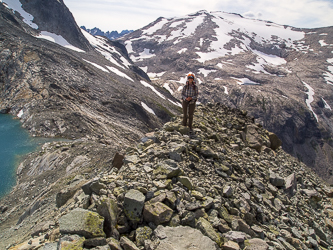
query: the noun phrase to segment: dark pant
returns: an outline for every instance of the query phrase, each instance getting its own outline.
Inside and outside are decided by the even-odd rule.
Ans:
[[[191,104],[188,103],[190,102],[185,101],[184,100],[182,104],[183,110],[183,126],[186,126],[187,124],[187,117],[189,117],[189,126],[191,130],[192,128],[193,118],[195,107],[195,103]]]

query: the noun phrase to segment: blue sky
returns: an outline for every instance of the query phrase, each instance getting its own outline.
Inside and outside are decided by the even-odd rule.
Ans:
[[[301,28],[312,28],[329,26],[333,26],[333,0],[204,0],[190,0],[120,0],[63,0],[73,14],[79,26],[83,25],[89,28],[97,27],[104,31],[110,31],[115,30],[120,31],[126,29],[138,29],[143,27],[154,21],[159,17],[164,17],[169,18],[182,16],[202,10],[213,11],[221,11],[241,14],[246,17],[270,21],[280,24]]]

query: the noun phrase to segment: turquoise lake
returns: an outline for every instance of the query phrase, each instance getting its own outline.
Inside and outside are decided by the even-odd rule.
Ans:
[[[20,157],[37,149],[37,147],[46,139],[35,138],[29,136],[28,132],[21,127],[21,122],[17,119],[10,115],[0,114],[0,198],[4,196],[5,194],[10,192],[11,188],[15,185],[16,181],[16,169],[20,161]]]

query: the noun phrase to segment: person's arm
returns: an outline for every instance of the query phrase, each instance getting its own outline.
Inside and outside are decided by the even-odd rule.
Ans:
[[[187,96],[184,94],[186,94],[185,91],[186,89],[184,85],[182,92],[182,100],[186,100]]]

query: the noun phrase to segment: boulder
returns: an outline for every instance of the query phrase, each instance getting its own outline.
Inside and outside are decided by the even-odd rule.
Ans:
[[[189,227],[185,226],[171,227],[164,227],[160,225],[155,229],[154,234],[158,239],[160,243],[155,250],[167,250],[172,249],[183,250],[194,249],[211,250],[215,250],[219,249],[216,243],[206,236],[202,234],[199,230]]]
[[[156,169],[152,172],[156,175],[165,175],[168,177],[166,178],[171,178],[176,177],[182,173],[182,172],[178,165],[175,161],[171,159],[160,163],[156,166]]]
[[[225,250],[239,250],[241,249],[238,243],[237,243],[233,241],[227,241],[227,242],[223,244],[222,249]]]
[[[108,238],[107,241],[107,243],[110,248],[110,250],[124,250],[121,247],[120,242],[117,240],[113,238]]]
[[[97,205],[97,213],[103,217],[105,218],[104,225],[104,232],[106,233],[106,237],[111,237],[113,231],[115,227],[117,222],[117,218],[118,210],[117,203],[116,201],[109,198],[102,198]]]
[[[83,249],[84,244],[85,240],[85,238],[77,235],[66,235],[59,240],[58,245],[58,249]]]
[[[60,233],[65,234],[77,234],[83,236],[87,238],[101,237],[105,237],[105,232],[104,234],[103,228],[104,218],[98,214],[81,208],[78,208],[61,217],[59,220]]]
[[[200,230],[203,234],[207,236],[215,242],[220,246],[223,242],[223,241],[220,236],[216,232],[210,223],[202,217],[201,218],[200,217],[196,223],[196,228]]]
[[[58,208],[64,205],[69,199],[73,197],[77,190],[75,189],[66,188],[57,193],[56,198],[56,205]]]
[[[285,185],[285,181],[284,178],[281,177],[277,174],[271,170],[269,172],[269,179],[271,184],[276,187],[283,187]]]
[[[269,132],[268,135],[270,141],[271,147],[271,149],[275,150],[279,148],[282,144],[282,142],[278,137],[277,135],[271,132]]]
[[[288,195],[293,196],[295,193],[297,189],[297,185],[296,176],[294,172],[293,174],[289,175],[285,180],[285,191]]]
[[[258,238],[252,238],[254,239],[250,239],[245,241],[245,245],[247,250],[265,250],[269,249],[269,245],[263,240]]]
[[[176,179],[181,183],[187,188],[190,190],[192,190],[193,186],[192,182],[191,182],[190,178],[189,178],[185,176],[180,176]]]
[[[252,237],[246,234],[246,233],[238,231],[230,231],[228,232],[223,234],[223,236],[229,240],[234,241],[238,243],[242,243],[246,240],[251,238]]]
[[[125,236],[122,236],[120,240],[120,244],[123,248],[125,250],[139,250],[139,248],[129,239]]]
[[[147,240],[151,240],[150,239],[153,233],[152,229],[150,227],[144,226],[145,227],[141,227],[137,228],[135,232],[136,232],[135,237],[137,246],[144,246],[144,242]]]
[[[124,211],[127,218],[131,220],[136,222],[140,221],[144,205],[145,197],[141,192],[137,190],[132,189],[126,193],[124,199]]]
[[[152,202],[146,202],[144,207],[143,214],[144,220],[148,222],[152,222],[156,225],[159,225],[170,221],[171,218],[173,213],[173,210],[166,205],[160,202],[150,203]]]
[[[245,135],[245,142],[247,146],[254,149],[258,152],[261,152],[261,150],[263,143],[261,136],[259,135],[257,131],[258,127],[256,125],[252,124],[246,126]]]
[[[125,157],[117,152],[116,153],[113,159],[112,163],[112,167],[118,169],[118,170],[122,167],[123,163],[123,161]]]

